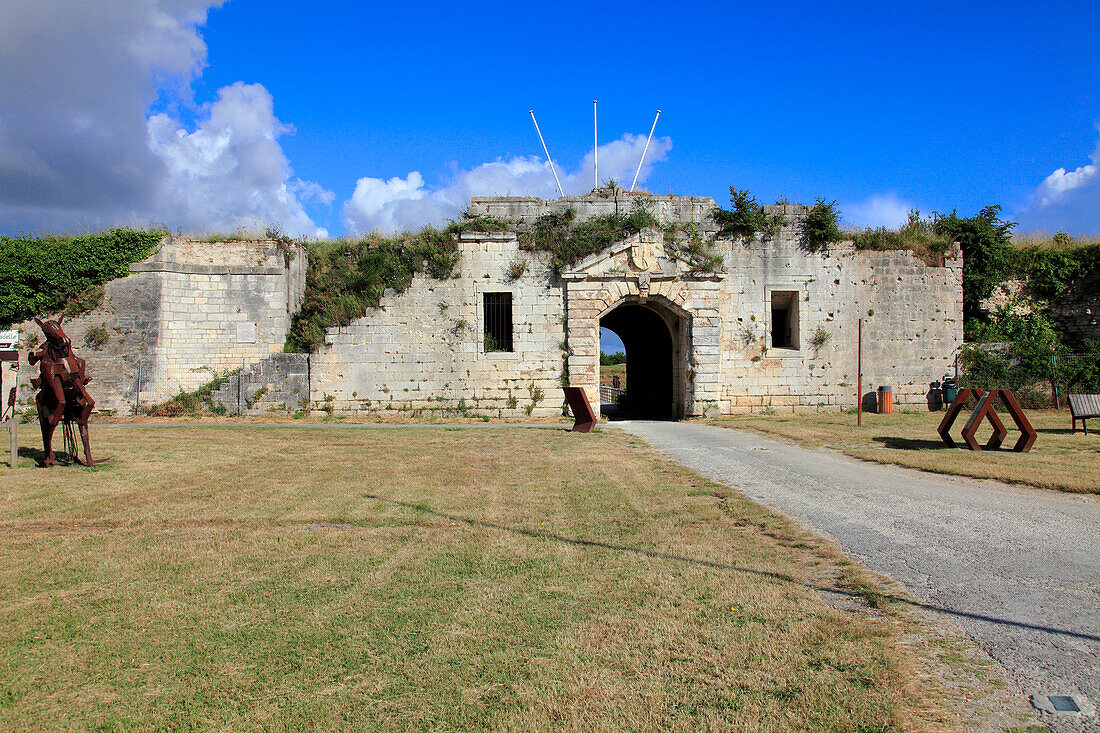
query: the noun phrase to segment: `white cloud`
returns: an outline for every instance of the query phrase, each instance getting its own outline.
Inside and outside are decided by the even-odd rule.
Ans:
[[[175,226],[191,229],[228,230],[253,223],[277,224],[289,235],[324,236],[304,211],[300,198],[308,196],[330,203],[335,195],[314,183],[291,180],[289,164],[277,140],[280,135],[293,130],[275,118],[271,94],[261,85],[237,83],[219,90],[217,99],[192,133],[178,128],[176,122],[162,113],[148,120],[149,147],[165,164],[166,176],[162,179],[155,215]]]
[[[1073,233],[1100,233],[1100,141],[1091,157],[1091,163],[1069,171],[1064,167],[1058,168],[1043,180],[1033,194],[1029,205],[1014,216],[1025,230],[1065,231]]]
[[[909,211],[916,206],[898,198],[896,193],[891,193],[873,195],[862,201],[844,204],[839,207],[843,215],[844,223],[852,226],[872,228],[883,227],[893,228],[903,224],[907,221]]]
[[[345,223],[349,230],[360,232],[379,230],[390,232],[409,229],[455,217],[473,196],[508,195],[526,195],[550,198],[559,195],[549,163],[536,156],[501,159],[457,172],[449,182],[434,188],[427,186],[420,171],[412,171],[405,178],[395,177],[388,180],[366,177],[358,179],[354,193],[343,207]],[[600,182],[612,177],[622,182],[632,179],[646,139],[645,135],[626,134],[621,139],[599,146]],[[582,193],[592,188],[593,152],[589,152],[573,172],[566,172],[556,163],[565,194]],[[665,159],[672,146],[671,138],[654,138],[650,146],[638,181],[644,181],[652,170],[654,164]]]
[[[212,229],[259,219],[298,233],[317,232],[300,203],[308,197],[331,202],[332,196],[314,184],[294,180],[277,138],[290,130],[273,116],[271,97],[261,86],[237,84],[223,89],[192,132],[164,113],[147,118],[150,106],[159,101],[164,109],[191,104],[191,82],[206,64],[206,46],[199,31],[210,11],[225,0],[7,0],[0,4],[0,232],[47,230],[60,231],[105,225],[162,222],[172,227]]]

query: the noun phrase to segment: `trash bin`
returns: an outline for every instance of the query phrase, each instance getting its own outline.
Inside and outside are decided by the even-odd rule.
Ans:
[[[892,397],[892,386],[887,386],[883,385],[878,387],[878,414],[888,414],[892,413],[893,400]]]
[[[953,377],[944,377],[941,383],[943,394],[943,401],[946,407],[951,405],[955,400],[957,396],[957,385]]]

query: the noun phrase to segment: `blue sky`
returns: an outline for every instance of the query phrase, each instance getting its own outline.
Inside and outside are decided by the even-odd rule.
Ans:
[[[592,99],[600,100],[600,126],[601,160],[628,182],[656,109],[662,110],[643,186],[656,193],[708,195],[724,204],[730,184],[751,189],[762,201],[836,199],[851,224],[872,225],[897,221],[908,207],[968,214],[995,203],[1028,229],[1100,232],[1100,50],[1100,3],[825,3],[669,5],[665,3],[600,4],[259,2],[255,0],[106,0],[89,8],[76,0],[14,0],[0,17],[0,108],[14,109],[0,129],[0,233],[157,220],[184,230],[219,229],[261,221],[304,235],[401,228],[454,215],[468,195],[502,193],[551,195],[553,185],[527,111],[534,107],[553,156],[577,191],[591,183],[582,161],[592,148]]]

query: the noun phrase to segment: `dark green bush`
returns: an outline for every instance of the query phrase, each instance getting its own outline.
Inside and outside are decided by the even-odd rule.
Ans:
[[[836,201],[827,202],[820,197],[800,223],[800,240],[803,247],[812,252],[817,252],[826,248],[829,243],[840,241],[844,237],[839,228],[840,211],[836,206]]]
[[[167,233],[163,231],[140,231],[129,229],[114,229],[105,232],[76,236],[0,236],[0,324],[9,325],[40,314],[57,311],[72,299],[76,301],[73,312],[79,312],[81,294],[89,294],[94,302],[94,287],[128,274],[128,265],[148,257]],[[85,295],[83,307],[89,303]]]
[[[719,236],[737,236],[750,241],[759,234],[765,238],[776,236],[782,225],[783,219],[782,215],[769,216],[748,189],[740,190],[732,186],[728,188],[730,192],[731,210],[726,210],[716,206],[712,217],[719,227]]]
[[[986,206],[975,217],[959,218],[956,211],[938,220],[935,228],[938,233],[959,241],[963,256],[963,301],[964,321],[969,325],[985,318],[980,307],[980,301],[990,296],[997,285],[1009,278],[1012,255],[1011,232],[1016,223],[1000,220],[1000,206]]]

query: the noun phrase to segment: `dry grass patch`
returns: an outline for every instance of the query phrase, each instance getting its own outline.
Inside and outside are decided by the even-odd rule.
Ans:
[[[638,440],[614,431],[581,436],[558,429],[296,429],[97,427],[96,447],[115,460],[97,469],[22,470],[6,475],[0,493],[0,728],[11,730],[141,729],[388,730],[641,730],[838,731],[952,730],[959,722],[935,700],[936,685],[912,672],[920,664],[903,639],[905,624],[889,615],[846,611],[826,603],[816,588],[868,582],[822,540],[772,512],[643,450]]]
[[[1026,414],[1039,436],[1031,451],[1023,455],[1009,450],[1019,435],[1007,414],[1000,416],[1010,432],[1001,451],[975,452],[962,448],[948,448],[941,442],[936,430],[943,416],[942,412],[893,413],[889,415],[864,414],[862,427],[857,427],[855,414],[827,413],[776,416],[762,415],[731,416],[705,421],[719,426],[744,429],[789,440],[810,448],[831,447],[857,458],[934,472],[1007,482],[1080,493],[1100,493],[1100,434],[1071,433],[1069,411],[1029,410]],[[952,433],[961,446],[960,433],[968,415],[963,413],[956,422]],[[983,444],[991,432],[987,422],[979,436]]]

